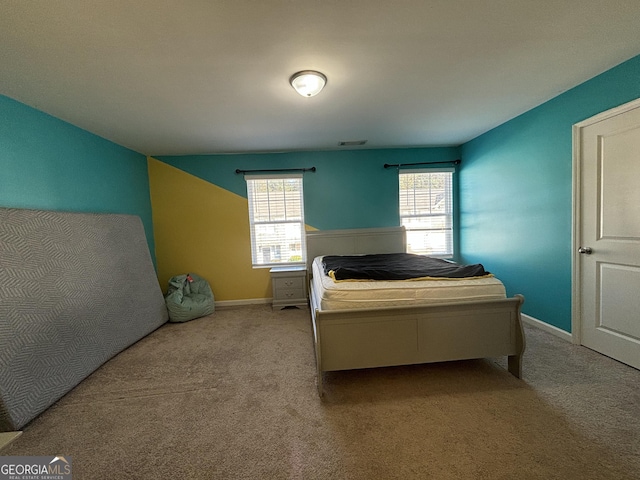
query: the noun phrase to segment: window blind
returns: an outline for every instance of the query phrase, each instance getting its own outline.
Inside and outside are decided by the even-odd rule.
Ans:
[[[306,260],[306,253],[304,223],[303,182],[301,174],[274,176],[246,176],[251,236],[252,262],[254,267],[267,267],[288,264],[304,264]]]
[[[448,257],[453,255],[453,169],[424,169],[422,170],[406,170],[399,172],[399,210],[401,223],[407,230],[407,252],[440,257]]]

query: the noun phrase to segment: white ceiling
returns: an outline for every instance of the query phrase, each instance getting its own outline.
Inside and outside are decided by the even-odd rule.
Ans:
[[[640,53],[640,0],[221,0],[0,0],[0,92],[133,150],[150,155],[335,149],[340,141],[368,140],[364,148],[458,145],[592,77]],[[301,98],[287,82],[296,70],[319,69],[329,78],[325,90],[315,97]]]

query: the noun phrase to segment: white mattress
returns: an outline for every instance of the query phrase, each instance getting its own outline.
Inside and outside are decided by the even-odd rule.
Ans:
[[[449,279],[405,281],[346,281],[336,282],[330,277],[324,274],[322,264],[322,257],[315,257],[312,266],[312,284],[321,310],[337,310],[363,308],[378,308],[382,307],[424,305],[449,302],[486,300],[506,298],[506,289],[500,280],[494,277],[462,279]]]

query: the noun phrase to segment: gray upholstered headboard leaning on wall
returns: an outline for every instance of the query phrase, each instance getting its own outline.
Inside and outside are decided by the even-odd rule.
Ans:
[[[101,365],[121,351],[168,321],[165,303],[156,275],[140,218],[133,215],[77,213],[0,208],[0,431],[18,430],[41,413]]]

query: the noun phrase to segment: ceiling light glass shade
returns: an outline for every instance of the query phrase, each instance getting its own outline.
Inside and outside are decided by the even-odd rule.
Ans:
[[[327,81],[326,75],[316,71],[306,70],[295,73],[290,79],[290,82],[293,88],[301,95],[305,97],[311,97],[317,95],[324,87]]]

